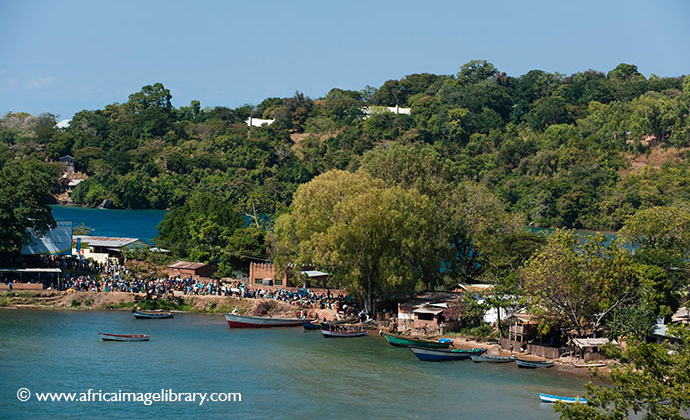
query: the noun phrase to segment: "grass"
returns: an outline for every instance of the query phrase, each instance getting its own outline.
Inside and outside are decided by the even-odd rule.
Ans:
[[[12,303],[11,298],[6,295],[1,297],[0,298],[0,307],[6,307],[11,305]]]
[[[173,300],[166,298],[150,300],[145,300],[136,302],[136,306],[144,310],[155,310],[159,309],[164,310],[169,310],[190,311],[194,310],[194,306],[189,304],[185,303],[184,299],[177,299]]]

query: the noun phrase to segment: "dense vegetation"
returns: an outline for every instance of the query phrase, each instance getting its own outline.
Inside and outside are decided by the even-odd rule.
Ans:
[[[104,109],[78,112],[67,129],[56,129],[53,115],[7,114],[0,122],[0,140],[9,147],[2,154],[2,161],[13,155],[55,159],[67,153],[75,157],[77,169],[90,177],[73,191],[73,201],[93,207],[107,197],[119,208],[169,208],[181,205],[192,191],[206,192],[223,199],[252,214],[270,214],[289,205],[297,186],[331,169],[357,169],[365,152],[395,143],[416,147],[426,145],[449,160],[456,178],[481,182],[498,196],[512,213],[522,212],[530,225],[617,230],[636,209],[690,201],[687,185],[690,173],[686,148],[690,143],[690,78],[643,77],[633,65],[622,64],[606,74],[591,70],[567,76],[535,70],[519,77],[510,77],[485,61],[471,61],[455,75],[415,74],[360,91],[332,90],[323,98],[312,100],[299,93],[290,98],[268,98],[257,106],[201,108],[199,101],[174,109],[170,92],[160,84],[146,86],[123,103],[107,105]],[[376,105],[412,107],[411,116],[377,111]],[[244,120],[250,116],[277,120],[270,126],[248,128]],[[363,107],[373,107],[373,115],[363,119]]]

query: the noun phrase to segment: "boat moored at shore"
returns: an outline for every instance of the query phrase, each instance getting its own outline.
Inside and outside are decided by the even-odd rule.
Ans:
[[[414,346],[419,347],[430,348],[447,349],[453,343],[445,341],[443,342],[438,342],[411,337],[407,337],[381,332],[380,334],[387,340],[389,344],[399,347],[405,347]]]
[[[171,312],[155,311],[142,311],[135,307],[132,311],[136,319],[162,319],[173,318],[174,316]]]
[[[477,355],[472,355],[471,358],[473,362],[498,363],[507,363],[515,361],[518,358],[515,356],[499,356]]]
[[[521,368],[528,368],[532,369],[537,368],[546,368],[553,367],[555,363],[551,361],[552,362],[546,361],[530,361],[518,359],[516,359],[517,366]]]
[[[473,355],[479,355],[485,352],[487,349],[474,349],[470,350],[456,349],[451,350],[445,349],[438,349],[413,346],[409,346],[409,348],[418,359],[422,361],[440,361],[463,360],[469,359]]]
[[[568,397],[560,396],[538,393],[538,395],[542,402],[549,403],[554,403],[560,401],[566,403],[575,403],[586,404],[587,400],[582,397]]]
[[[224,315],[230,328],[260,328],[283,327],[295,327],[303,325],[304,320],[299,318],[280,318],[252,316],[239,315],[228,313]]]

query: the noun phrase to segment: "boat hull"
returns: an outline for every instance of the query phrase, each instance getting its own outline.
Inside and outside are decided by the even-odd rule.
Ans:
[[[514,356],[509,357],[495,356],[473,355],[472,354],[471,358],[473,362],[496,363],[509,363],[515,361],[517,358]]]
[[[147,312],[142,312],[135,310],[132,311],[136,319],[165,319],[172,318],[175,316],[170,312],[153,313]]]
[[[261,328],[284,327],[291,327],[302,326],[304,320],[297,318],[277,318],[263,317],[247,316],[231,314],[225,314],[226,321],[227,321],[230,328]]]
[[[305,330],[316,330],[321,329],[321,325],[320,324],[316,324],[308,321],[304,321],[303,323],[302,321],[302,325]]]
[[[517,366],[521,368],[526,368],[530,369],[539,368],[547,368],[552,367],[554,366],[554,362],[535,362],[516,359]]]
[[[422,361],[441,361],[464,360],[469,359],[474,354],[480,354],[485,351],[485,349],[467,350],[457,350],[437,349],[413,346],[409,346],[409,348],[418,359]]]
[[[542,402],[549,403],[554,403],[559,401],[566,403],[572,403],[587,404],[587,399],[580,397],[568,397],[560,396],[538,393],[538,395]]]
[[[324,330],[322,329],[321,331],[324,337],[329,338],[343,338],[358,337],[366,335],[366,331],[353,331],[355,332],[340,331]]]
[[[449,342],[436,342],[428,340],[417,339],[413,338],[407,338],[390,334],[382,333],[382,334],[389,344],[399,347],[407,347],[412,346],[428,348],[447,349],[452,344]]]
[[[122,342],[127,341],[149,341],[149,336],[141,334],[133,335],[117,334],[99,333],[99,335],[103,341],[120,341]]]

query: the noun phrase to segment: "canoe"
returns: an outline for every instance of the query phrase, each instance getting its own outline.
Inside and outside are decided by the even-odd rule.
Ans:
[[[571,363],[573,367],[578,368],[582,368],[599,367],[603,367],[608,366],[608,363],[603,362],[601,363]]]
[[[568,397],[560,396],[538,393],[538,395],[542,402],[549,403],[554,403],[560,401],[566,403],[575,403],[586,404],[587,400],[582,397]]]
[[[151,311],[141,311],[133,308],[132,312],[136,319],[161,319],[172,318],[175,316],[171,312]]]
[[[366,335],[366,331],[362,330],[348,331],[338,331],[334,330],[322,329],[321,332],[325,338],[339,338],[358,337]]]
[[[299,318],[279,318],[265,317],[249,316],[230,314],[224,314],[230,328],[257,328],[280,327],[289,327],[302,326],[303,320]]]
[[[316,323],[309,321],[304,321],[303,320],[302,325],[305,330],[314,330],[321,329],[321,325],[320,323]]]
[[[554,362],[540,361],[528,361],[524,360],[516,359],[517,366],[521,368],[539,368],[546,367],[546,368],[554,366]]]
[[[446,349],[453,343],[447,342],[437,342],[429,340],[419,339],[411,337],[406,337],[384,333],[380,333],[385,337],[389,344],[400,347],[407,347],[412,346],[428,348]]]
[[[476,355],[472,355],[471,358],[473,362],[499,363],[506,363],[515,361],[517,359],[516,356],[509,356],[511,357],[503,356],[498,356]]]
[[[99,332],[98,333],[103,341],[149,341],[149,335],[139,334],[130,335],[126,334],[112,334]]]
[[[332,329],[331,327],[334,325],[349,324],[359,322],[358,319],[354,318],[349,318],[347,319],[330,321],[322,322],[319,323],[321,329]]]
[[[455,349],[451,350],[445,349],[438,349],[413,346],[409,346],[409,348],[418,359],[422,361],[439,361],[462,360],[468,359],[473,355],[481,354],[487,350],[485,349],[475,349],[471,350]]]

